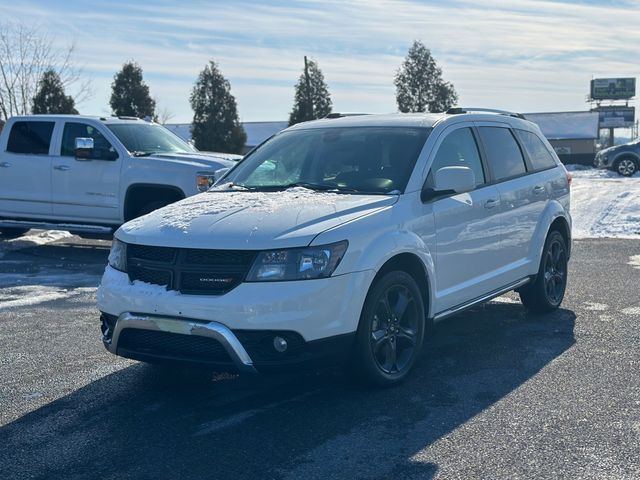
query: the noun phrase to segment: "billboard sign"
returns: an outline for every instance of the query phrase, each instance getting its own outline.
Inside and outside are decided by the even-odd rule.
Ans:
[[[635,107],[608,107],[596,109],[599,114],[599,128],[628,128],[633,126],[635,122]]]
[[[591,100],[622,100],[629,99],[635,96],[636,92],[636,82],[634,76],[630,78],[619,78],[597,79],[591,80]]]

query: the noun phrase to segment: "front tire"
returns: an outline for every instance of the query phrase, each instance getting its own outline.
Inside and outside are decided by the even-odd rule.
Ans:
[[[624,158],[616,162],[615,169],[617,173],[623,176],[629,177],[635,174],[638,170],[638,163],[634,159],[630,158]]]
[[[170,204],[171,203],[163,200],[153,201],[143,205],[137,212],[134,218],[137,218],[148,214],[154,211]]]
[[[538,273],[534,282],[526,285],[519,292],[522,303],[528,309],[536,313],[547,313],[558,309],[565,295],[567,280],[568,252],[565,239],[558,231],[553,230],[548,234],[543,251]]]
[[[393,386],[404,379],[414,364],[423,342],[425,323],[425,312],[421,291],[412,276],[403,271],[392,271],[377,279],[369,290],[361,315],[357,336],[355,366],[357,375],[368,384],[383,387]]]

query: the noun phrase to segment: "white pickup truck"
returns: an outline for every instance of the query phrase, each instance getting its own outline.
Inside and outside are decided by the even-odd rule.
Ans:
[[[208,189],[215,179],[215,172],[232,166],[242,156],[230,154],[200,152],[160,125],[131,117],[96,117],[73,115],[34,115],[11,117],[0,133],[0,237],[16,237],[33,228],[66,230],[87,237],[98,237],[110,234],[123,223],[161,207]]]

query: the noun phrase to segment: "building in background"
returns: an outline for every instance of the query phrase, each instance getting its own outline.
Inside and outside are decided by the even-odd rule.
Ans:
[[[288,127],[288,121],[268,121],[264,122],[242,122],[242,125],[247,135],[247,141],[243,153],[246,153],[273,135]],[[190,124],[165,124],[164,126],[186,141],[191,141]]]
[[[595,156],[599,134],[599,112],[584,112],[563,112],[529,113],[524,114],[525,118],[537,124],[556,152],[563,164],[575,164],[592,165]]]

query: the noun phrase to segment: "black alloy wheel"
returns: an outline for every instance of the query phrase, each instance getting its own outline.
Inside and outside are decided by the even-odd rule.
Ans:
[[[356,360],[357,373],[368,383],[380,386],[391,386],[402,380],[407,374],[415,362],[423,342],[425,320],[424,305],[422,294],[414,278],[405,271],[391,271],[374,282],[367,296],[360,320],[357,343]]]
[[[568,250],[565,239],[560,232],[553,230],[548,234],[542,254],[538,273],[533,281],[518,290],[523,305],[530,310],[537,313],[546,313],[557,309],[561,304],[565,294],[568,276]]]

